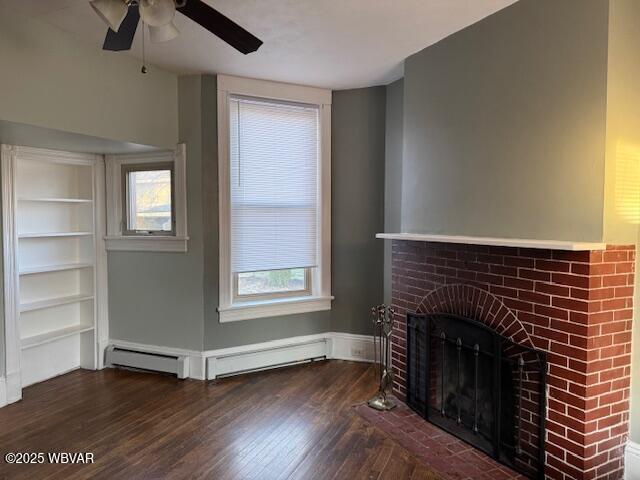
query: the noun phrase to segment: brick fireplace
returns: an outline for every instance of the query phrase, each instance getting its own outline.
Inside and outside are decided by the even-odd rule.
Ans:
[[[546,352],[548,361],[545,454],[545,476],[555,479],[622,479],[628,428],[635,250],[633,246],[609,246],[604,250],[571,251],[398,240],[394,240],[392,247],[392,304],[396,311],[392,345],[392,360],[395,377],[394,391],[402,400],[406,394],[406,322],[408,313],[442,313],[460,315],[480,321],[511,341]]]

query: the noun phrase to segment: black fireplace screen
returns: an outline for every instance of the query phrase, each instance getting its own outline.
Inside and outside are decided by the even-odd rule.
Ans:
[[[480,322],[454,315],[442,314],[419,315],[409,314],[407,320],[407,404],[427,420],[480,449],[498,461],[531,478],[544,478],[544,423],[546,408],[546,353],[517,344],[502,336]]]

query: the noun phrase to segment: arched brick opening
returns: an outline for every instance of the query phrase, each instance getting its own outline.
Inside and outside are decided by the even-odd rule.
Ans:
[[[525,328],[515,315],[500,299],[488,292],[472,285],[460,284],[453,284],[443,286],[434,290],[424,297],[420,303],[417,312],[426,314],[437,313],[455,314],[481,322],[495,330],[499,334],[518,344],[533,348],[534,346]]]

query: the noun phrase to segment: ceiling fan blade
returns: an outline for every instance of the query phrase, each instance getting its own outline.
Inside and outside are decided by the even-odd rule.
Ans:
[[[185,5],[177,8],[178,11],[205,28],[242,53],[247,54],[255,51],[262,45],[262,41],[240,26],[222,14],[205,3],[201,0],[187,0]]]
[[[103,50],[116,51],[130,50],[136,32],[140,17],[138,7],[137,5],[129,7],[127,14],[120,26],[119,30],[116,32],[109,28],[103,46]]]

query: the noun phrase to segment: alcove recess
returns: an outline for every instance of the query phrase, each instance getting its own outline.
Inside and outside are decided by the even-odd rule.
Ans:
[[[13,230],[13,256],[17,278],[16,305],[17,330],[20,347],[20,374],[23,387],[80,367],[90,369],[98,368],[97,343],[96,267],[97,251],[101,244],[96,226],[96,171],[101,160],[100,156],[16,147],[12,156]]]

